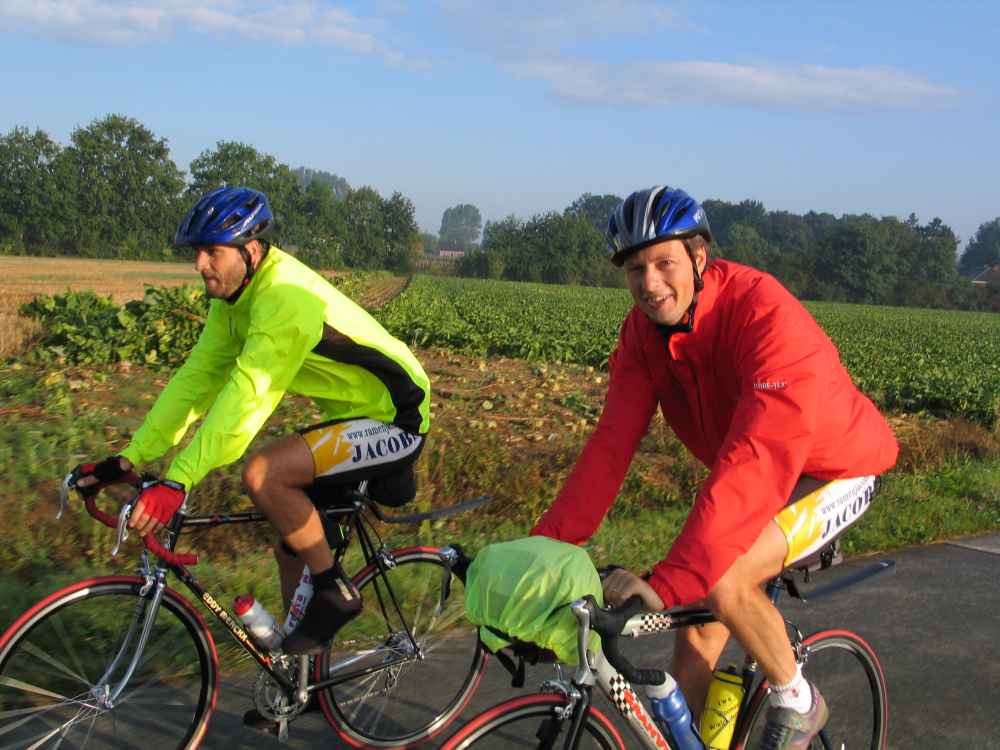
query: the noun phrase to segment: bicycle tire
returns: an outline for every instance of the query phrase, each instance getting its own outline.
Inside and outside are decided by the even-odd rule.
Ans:
[[[320,691],[320,704],[325,716],[344,741],[355,747],[394,748],[412,747],[433,738],[458,717],[479,684],[488,656],[479,641],[477,629],[464,619],[464,588],[458,577],[451,576],[451,592],[444,614],[436,615],[444,571],[437,548],[417,547],[391,552],[395,565],[384,573],[372,564],[353,577],[364,598],[362,615],[344,627],[318,661],[315,679],[369,669],[369,673]],[[386,588],[386,580],[400,603],[405,623],[412,631],[421,653],[416,654]],[[395,664],[384,666],[387,659],[395,659]]]
[[[557,717],[557,711],[566,707],[567,701],[564,696],[554,693],[541,693],[510,699],[494,706],[475,717],[441,746],[441,750],[500,750],[508,748],[532,748],[550,750],[562,748],[572,720]],[[619,732],[606,716],[591,705],[581,727],[582,733],[578,747],[582,750],[626,750]]]
[[[130,628],[136,616],[140,621],[150,598],[139,594],[146,580],[133,576],[116,576],[84,580],[58,591],[29,608],[0,638],[0,716],[4,721],[0,739],[2,747],[115,749],[126,748],[175,748],[185,750],[199,747],[214,708],[217,692],[217,660],[213,640],[199,614],[177,592],[166,588],[141,659],[125,688],[111,706],[101,704],[101,695],[108,696],[130,663],[137,628]]]
[[[846,748],[850,750],[886,750],[888,734],[888,704],[886,680],[881,663],[872,647],[855,633],[846,630],[832,629],[813,633],[802,641],[807,648],[803,673],[821,692],[829,707],[830,717],[821,735],[814,739],[809,748],[821,750],[825,747]],[[740,732],[741,741],[734,746],[736,750],[756,748],[764,729],[766,711],[769,705],[769,687],[765,681],[756,690],[747,710],[749,718],[745,731]]]

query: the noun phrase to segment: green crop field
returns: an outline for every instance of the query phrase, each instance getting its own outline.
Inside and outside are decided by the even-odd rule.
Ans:
[[[834,341],[855,382],[882,407],[900,411],[925,411],[946,416],[960,415],[986,426],[995,424],[1000,406],[1000,315],[826,303],[805,304]],[[405,293],[379,313],[380,319],[395,335],[421,346],[434,345],[486,356],[499,355],[528,359],[603,366],[614,345],[620,325],[632,303],[627,291],[621,290],[434,277],[417,277]]]

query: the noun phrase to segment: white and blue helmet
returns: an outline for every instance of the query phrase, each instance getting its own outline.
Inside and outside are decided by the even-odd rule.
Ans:
[[[706,213],[699,203],[682,190],[661,186],[633,192],[614,211],[609,220],[606,236],[607,249],[613,263],[619,266],[623,265],[625,258],[634,252],[661,240],[672,239],[686,239],[700,234],[710,243],[712,239]]]

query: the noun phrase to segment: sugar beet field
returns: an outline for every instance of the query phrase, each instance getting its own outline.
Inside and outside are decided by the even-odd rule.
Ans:
[[[835,342],[855,382],[883,408],[905,412],[925,411],[946,416],[959,415],[990,428],[996,424],[1000,410],[1000,315],[994,314],[806,302],[810,311]],[[632,302],[627,292],[622,290],[418,276],[402,295],[377,313],[381,321],[396,335],[419,346],[438,346],[486,356],[492,355],[603,366],[615,342],[620,325]]]
[[[557,362],[604,367],[632,299],[625,290],[550,285],[417,275],[401,294],[374,313],[393,334],[419,347],[437,347],[484,357],[496,355],[534,361]],[[976,313],[809,302],[805,304],[839,348],[842,359],[857,384],[884,409],[902,413],[928,413],[945,417],[960,416],[990,429],[997,425],[1000,412],[1000,314]],[[75,365],[102,365],[124,360],[169,368],[181,363],[196,338],[207,307],[199,287],[178,289],[149,288],[143,300],[134,300],[121,307],[109,298],[89,293],[72,293],[55,298],[40,298],[26,307],[49,336],[35,355],[44,361]],[[364,274],[336,276],[333,281],[352,297],[370,280]]]

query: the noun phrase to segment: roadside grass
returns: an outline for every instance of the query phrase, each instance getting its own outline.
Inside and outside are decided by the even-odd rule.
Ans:
[[[586,368],[541,367],[513,360],[498,360],[485,370],[478,359],[439,352],[419,352],[442,395],[434,406],[434,430],[417,467],[419,492],[407,511],[442,507],[485,493],[494,499],[483,509],[416,527],[380,527],[389,545],[460,542],[473,553],[489,542],[523,536],[556,496],[584,442],[604,388]],[[0,402],[5,428],[0,433],[0,461],[6,481],[0,491],[0,628],[58,585],[99,573],[134,571],[139,542],[130,538],[118,560],[110,561],[111,531],[88,518],[77,501],[61,522],[56,522],[58,481],[73,465],[122,449],[167,377],[136,366],[98,373],[75,368],[47,370],[14,364],[0,367]],[[863,521],[846,534],[846,552],[858,554],[1000,529],[1000,439],[975,425],[910,415],[890,415],[902,448],[899,466],[891,472]],[[680,530],[705,471],[657,419],[643,442],[609,517],[588,546],[598,563],[618,563],[642,572],[661,559]],[[194,570],[205,586],[227,606],[236,594],[251,591],[275,614],[282,608],[270,548],[274,540],[268,524],[230,526],[184,536],[179,548],[197,551],[203,560]],[[193,512],[246,510],[251,505],[241,490],[240,463],[214,470],[192,494]],[[318,417],[314,406],[304,398],[286,397],[250,450]],[[530,405],[517,401],[514,391],[528,393]],[[160,461],[147,469],[161,472],[167,463]],[[116,503],[110,495],[103,506],[114,510]],[[492,408],[482,409],[487,395]]]

